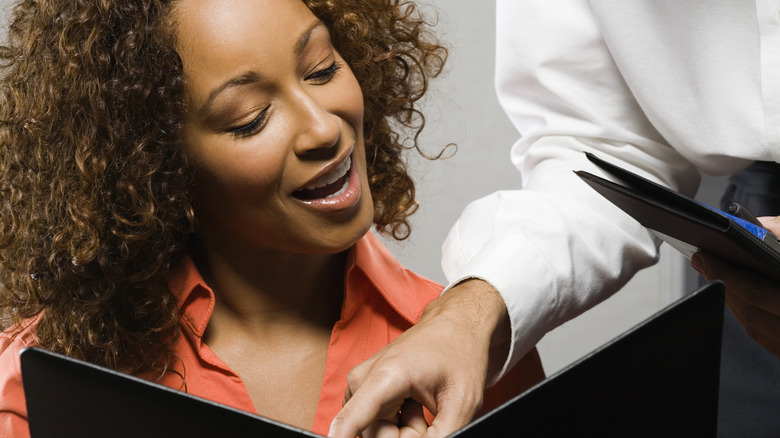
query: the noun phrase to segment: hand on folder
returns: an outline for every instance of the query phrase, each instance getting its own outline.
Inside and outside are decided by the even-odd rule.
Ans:
[[[488,350],[480,347],[489,344],[493,332],[504,328],[506,312],[503,302],[497,292],[482,281],[470,280],[456,286],[429,305],[419,322],[371,358],[350,371],[345,407],[332,422],[329,437],[353,437],[365,429],[362,435],[374,438],[414,436],[414,432],[427,437],[443,437],[451,434],[470,422],[480,409],[488,368]],[[437,416],[428,431],[404,420],[416,417],[396,417],[404,402],[411,398],[416,399]],[[483,284],[491,290],[482,290]]]
[[[730,262],[722,258],[704,252],[700,252],[695,254],[691,260],[691,265],[708,280],[722,280],[726,286],[726,303],[750,336],[780,359],[780,292],[780,285],[777,280]],[[771,218],[759,218],[763,226],[776,235],[780,235],[780,216]]]

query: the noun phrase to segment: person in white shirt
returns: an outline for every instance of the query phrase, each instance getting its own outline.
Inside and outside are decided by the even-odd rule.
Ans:
[[[750,175],[768,175],[771,181],[751,191],[768,195],[761,205],[768,217],[780,214],[780,190],[775,191],[780,159],[780,0],[593,1],[497,0],[497,90],[501,104],[521,135],[510,153],[522,179],[522,189],[498,192],[469,204],[444,243],[443,268],[452,287],[428,308],[422,324],[352,372],[347,404],[330,431],[338,434],[345,423],[357,428],[398,408],[409,397],[440,413],[428,436],[444,436],[466,423],[474,404],[475,386],[495,381],[548,332],[612,295],[639,270],[656,262],[659,242],[650,233],[579,180],[572,170],[599,172],[584,156],[585,150],[687,195],[695,194],[701,173],[727,175],[743,171],[732,182],[763,180]],[[777,282],[702,254],[694,257],[694,267],[710,279],[722,279],[727,285],[727,302],[752,337],[768,350],[755,347],[747,375],[762,375],[761,390],[746,380],[728,381],[736,371],[727,341],[745,349],[748,337],[725,335],[719,428],[723,436],[739,430],[743,436],[780,429],[780,416],[763,413],[780,405],[780,303]],[[422,340],[432,337],[443,341],[440,349],[423,352]],[[780,235],[780,219],[766,219],[765,226]]]

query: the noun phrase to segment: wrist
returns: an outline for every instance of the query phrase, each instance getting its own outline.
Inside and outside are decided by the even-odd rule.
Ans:
[[[430,303],[420,320],[434,317],[447,319],[468,331],[472,335],[479,336],[486,346],[493,348],[508,344],[511,338],[510,329],[510,322],[505,303],[499,292],[484,280],[474,278],[463,281],[450,288],[442,296]]]

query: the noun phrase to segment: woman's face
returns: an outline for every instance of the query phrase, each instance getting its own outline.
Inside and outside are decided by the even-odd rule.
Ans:
[[[188,112],[185,122],[185,148],[196,175],[195,197],[200,237],[211,245],[221,245],[243,251],[269,250],[302,253],[331,253],[347,249],[368,230],[373,220],[373,207],[367,179],[363,131],[363,98],[356,78],[331,44],[328,30],[300,0],[183,0],[174,9],[178,50],[183,63]]]

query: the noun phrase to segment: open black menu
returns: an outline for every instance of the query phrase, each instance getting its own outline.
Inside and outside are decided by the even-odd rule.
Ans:
[[[715,436],[717,417],[718,382],[723,304],[723,285],[713,283],[666,308],[636,327],[457,432],[454,437],[519,436],[665,436]],[[67,437],[158,438],[183,437],[310,437],[314,434],[143,380],[36,348],[27,348],[20,353],[31,438]]]

